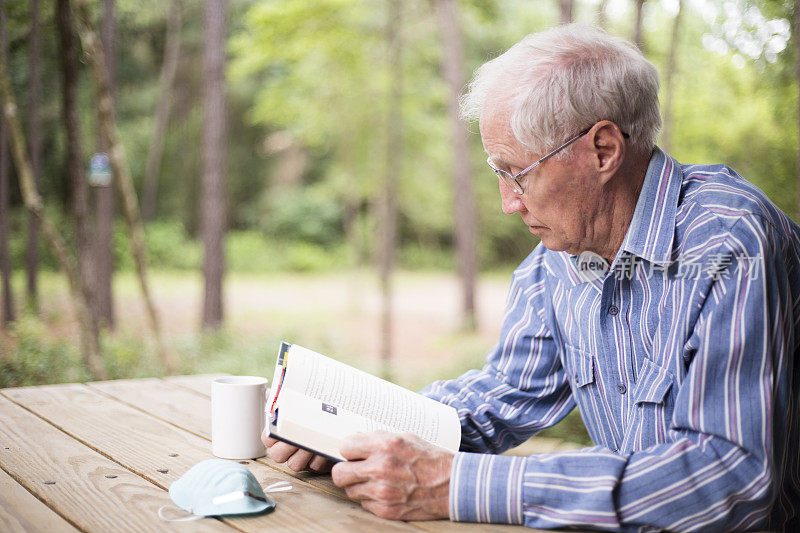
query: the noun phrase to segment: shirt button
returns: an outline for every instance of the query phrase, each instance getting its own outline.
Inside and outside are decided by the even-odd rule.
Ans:
[[[609,307],[608,311],[610,315],[617,315],[619,311],[618,307],[617,307],[613,305],[610,307]]]
[[[617,387],[617,391],[621,394],[625,394],[627,389],[625,385],[623,384],[619,384]]]

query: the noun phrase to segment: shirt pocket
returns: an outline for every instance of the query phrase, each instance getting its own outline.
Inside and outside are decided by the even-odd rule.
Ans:
[[[673,385],[674,379],[671,373],[645,358],[643,362],[642,366],[639,370],[637,383],[634,392],[634,401],[637,405],[649,403],[650,404],[663,404],[666,397]]]
[[[583,388],[595,382],[595,359],[593,355],[569,344],[565,344],[565,348],[568,360],[566,367],[570,372],[570,377],[576,388]]]
[[[673,374],[648,359],[644,359],[638,373],[638,379],[634,389],[633,398],[636,408],[632,411],[633,421],[628,426],[623,439],[622,449],[626,451],[635,451],[642,450],[654,445],[666,442],[671,423],[674,406],[674,394],[669,393],[674,390],[675,380]]]

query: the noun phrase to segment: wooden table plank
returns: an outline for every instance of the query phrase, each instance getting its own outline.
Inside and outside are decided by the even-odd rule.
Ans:
[[[89,387],[153,415],[160,419],[211,441],[211,408],[210,397],[199,397],[192,391],[203,387],[208,376],[180,376],[181,386],[174,386],[175,378],[164,380],[150,379],[120,380],[90,383]],[[329,475],[321,475],[308,472],[295,473],[284,464],[278,464],[266,457],[257,461],[297,478],[298,478],[339,497],[346,498],[344,491],[332,483]]]
[[[432,533],[552,533],[552,531],[528,528],[516,525],[491,524],[459,522],[453,522],[445,520],[438,520],[436,521],[413,521],[407,523],[412,524]],[[575,533],[583,533],[579,531]]]
[[[90,389],[102,392],[103,394],[210,441],[211,422],[210,415],[210,396],[199,395],[192,387],[178,386],[171,380],[167,381],[155,378],[143,378],[141,379],[119,380],[85,383]],[[196,382],[200,388],[206,376],[198,376]],[[183,384],[193,384],[192,379],[182,379]],[[185,378],[192,376],[181,376]]]
[[[65,434],[0,394],[0,465],[23,487],[81,530],[92,532],[125,531],[150,531],[162,529],[165,524],[157,515],[158,508],[170,501],[164,491]],[[169,525],[179,531],[230,531],[229,527],[216,520],[208,520],[201,523],[177,523]],[[84,418],[85,425],[91,425],[92,420]]]
[[[43,503],[35,497],[3,470],[0,468],[0,531],[8,533],[34,533],[38,532],[47,533],[77,533],[78,530]]]
[[[59,427],[65,432],[164,489],[193,465],[202,460],[212,457],[208,441],[106,396],[83,385],[73,384],[7,390],[3,392],[16,402]],[[384,520],[372,515],[353,502],[344,500],[301,482],[284,473],[257,462],[251,462],[247,465],[262,485],[281,480],[291,480],[296,487],[293,491],[276,493],[272,496],[278,503],[276,510],[269,514],[243,518],[225,518],[224,521],[243,531],[275,530],[298,531],[406,531],[419,532],[418,528],[408,524]],[[157,395],[157,390],[145,393],[145,397]],[[166,496],[161,503],[168,503]]]
[[[194,391],[210,398],[211,394],[211,384],[214,378],[229,375],[220,373],[220,374],[187,375],[183,376],[171,376],[164,378],[165,381]]]

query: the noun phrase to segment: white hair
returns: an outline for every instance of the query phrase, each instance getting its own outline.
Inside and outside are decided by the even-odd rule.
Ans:
[[[631,137],[629,142],[633,150],[649,153],[654,146],[661,124],[658,97],[658,71],[632,43],[586,24],[576,23],[559,26],[539,33],[529,34],[503,54],[481,66],[460,99],[461,115],[465,120],[475,120],[479,118],[488,95],[499,87],[506,88],[511,99],[511,128],[517,140],[535,152],[544,153],[556,147],[579,132],[602,120],[610,120]]]

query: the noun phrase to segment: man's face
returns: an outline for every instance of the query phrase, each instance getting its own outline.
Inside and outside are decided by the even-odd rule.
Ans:
[[[593,248],[595,232],[594,223],[602,191],[591,161],[590,142],[585,136],[573,143],[573,156],[563,161],[550,158],[520,179],[524,191],[522,195],[517,194],[501,180],[498,180],[503,211],[507,214],[520,213],[522,220],[533,234],[538,236],[548,249],[576,254]],[[514,137],[510,124],[511,109],[506,100],[489,97],[478,122],[484,149],[498,167],[514,174],[519,172],[544,155],[533,153]]]

